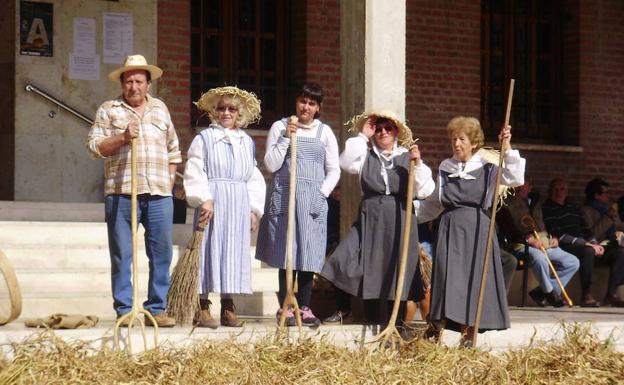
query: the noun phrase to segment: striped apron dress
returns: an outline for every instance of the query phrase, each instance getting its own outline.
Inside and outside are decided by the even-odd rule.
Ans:
[[[254,143],[246,133],[242,138],[232,138],[232,143],[222,140],[215,141],[212,127],[200,132],[204,145],[205,170],[209,187],[213,197],[214,214],[212,219],[205,228],[203,242],[201,248],[202,254],[200,260],[200,294],[214,293],[251,293],[250,226],[250,216],[251,210],[246,182],[251,178],[255,164]],[[195,212],[194,226],[197,222],[200,207]]]
[[[320,140],[325,125],[320,122],[316,137],[297,137],[297,166],[295,217],[295,233],[293,245],[293,269],[300,271],[320,272],[324,264],[327,233],[327,214],[328,208],[326,198],[320,190],[322,184],[325,178],[325,146]],[[282,167],[274,173],[268,192],[265,207],[265,214],[262,219],[260,225],[256,250],[256,259],[260,260],[275,268],[286,269],[286,244],[288,219],[289,182],[290,174],[290,147],[286,154]],[[282,122],[286,127],[287,121],[283,118]]]

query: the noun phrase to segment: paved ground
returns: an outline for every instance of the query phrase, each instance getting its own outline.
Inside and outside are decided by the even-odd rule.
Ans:
[[[619,351],[624,351],[624,308],[608,308],[588,309],[576,307],[571,309],[567,308],[556,309],[550,308],[511,308],[511,329],[497,332],[488,332],[479,336],[478,346],[483,349],[495,351],[502,351],[512,348],[527,346],[532,339],[545,341],[555,339],[561,339],[564,334],[562,324],[582,323],[591,327],[601,339],[611,338]],[[180,346],[207,339],[218,340],[233,338],[241,342],[248,342],[274,335],[276,328],[274,319],[268,318],[262,319],[250,318],[243,329],[221,328],[216,330],[202,329],[193,329],[189,327],[161,328],[159,334],[159,343]],[[314,338],[325,338],[340,346],[356,347],[361,345],[361,340],[370,341],[378,331],[376,327],[357,325],[327,326],[323,325],[315,330],[305,328],[301,331],[307,336]],[[112,346],[114,321],[105,319],[100,321],[96,328],[79,330],[56,330],[56,335],[67,340],[80,339],[94,342],[94,346]],[[8,342],[19,342],[38,331],[24,327],[23,320],[19,320],[0,328],[0,344],[5,352],[11,351]],[[139,327],[131,332],[133,351],[142,350],[143,341]],[[459,337],[458,333],[444,332],[443,342],[450,346],[456,345]],[[148,347],[154,346],[152,327],[147,329]],[[289,337],[296,338],[299,334],[297,328],[288,328]],[[417,322],[416,327],[425,325],[421,322]],[[122,329],[122,338],[128,331]]]

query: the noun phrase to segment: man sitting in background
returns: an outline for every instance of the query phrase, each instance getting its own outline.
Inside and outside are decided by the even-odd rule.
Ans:
[[[516,189],[516,195],[507,198],[501,217],[501,229],[512,245],[513,250],[518,254],[528,252],[528,263],[540,285],[529,292],[532,299],[540,306],[544,306],[546,301],[554,307],[564,306],[561,297],[561,288],[551,273],[548,261],[550,259],[561,282],[564,287],[579,268],[579,262],[576,257],[560,248],[557,239],[546,232],[542,219],[541,210],[537,209],[531,210],[529,199],[530,186],[528,182]],[[527,242],[528,248],[524,247]]]

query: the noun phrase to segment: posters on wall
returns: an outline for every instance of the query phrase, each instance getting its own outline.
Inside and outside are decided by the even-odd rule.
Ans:
[[[96,36],[96,20],[92,18],[87,18],[75,17],[73,25],[73,52],[69,54],[69,78],[80,80],[100,80],[100,56],[96,54],[96,46],[95,42]]]
[[[25,1],[20,1],[20,55],[53,57],[53,3],[45,3]]]
[[[124,62],[125,58],[133,53],[133,19],[132,14],[126,13],[121,13],[105,12],[103,15],[103,59],[104,63],[115,64],[120,64]]]

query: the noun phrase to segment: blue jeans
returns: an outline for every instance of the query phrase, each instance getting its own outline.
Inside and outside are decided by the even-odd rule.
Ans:
[[[155,315],[165,311],[167,304],[167,296],[170,282],[169,275],[169,270],[172,258],[172,226],[173,206],[172,197],[154,196],[147,194],[140,194],[138,198],[137,213],[138,223],[142,224],[145,230],[145,241],[146,251],[149,261],[148,299],[142,304],[146,310]],[[115,310],[118,316],[130,312],[132,305],[132,292],[131,271],[132,249],[131,216],[131,200],[129,195],[108,195],[105,200],[105,214],[108,231],[109,249],[111,261],[111,281]]]
[[[546,293],[552,292],[559,295],[561,294],[561,290],[556,280],[552,275],[545,255],[541,250],[533,247],[529,247],[529,252],[531,261],[530,264],[534,274],[543,292]],[[546,249],[548,257],[554,266],[561,283],[565,287],[574,274],[579,268],[579,260],[573,255],[558,247]]]

